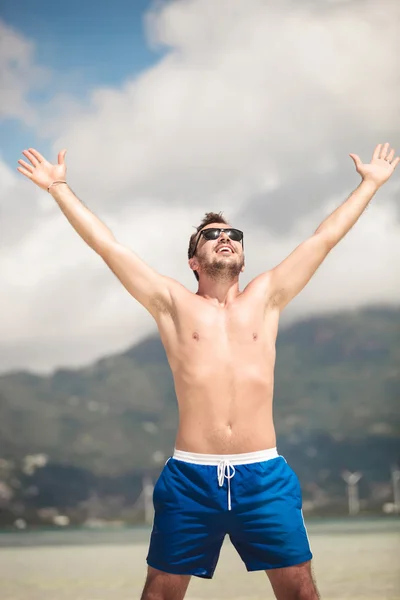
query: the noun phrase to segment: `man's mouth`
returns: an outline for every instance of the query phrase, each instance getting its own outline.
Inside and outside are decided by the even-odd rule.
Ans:
[[[233,249],[229,246],[225,245],[221,245],[216,251],[218,253],[223,253],[230,254],[234,253]]]

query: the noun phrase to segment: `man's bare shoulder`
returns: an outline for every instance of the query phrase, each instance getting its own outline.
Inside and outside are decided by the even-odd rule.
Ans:
[[[265,297],[270,289],[271,285],[271,271],[267,271],[257,276],[248,283],[244,291],[245,292],[250,294],[261,295]]]
[[[170,277],[164,276],[164,279],[169,289],[170,293],[174,296],[179,295],[196,297],[196,294],[190,290],[185,286],[177,280]]]
[[[272,308],[279,305],[279,297],[283,290],[275,290],[273,284],[273,272],[270,270],[259,275],[249,282],[244,291],[250,295],[262,299],[265,303],[266,307]]]
[[[158,313],[171,313],[176,305],[182,302],[187,302],[191,300],[191,298],[198,298],[198,296],[176,280],[167,276],[163,276],[163,281],[167,294],[163,293],[158,293],[153,296],[152,300],[152,304]]]

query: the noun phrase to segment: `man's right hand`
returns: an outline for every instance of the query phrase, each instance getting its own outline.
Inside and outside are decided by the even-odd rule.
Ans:
[[[25,150],[21,153],[30,161],[31,165],[21,159],[17,162],[22,166],[16,168],[17,170],[40,187],[46,190],[55,181],[66,181],[66,167],[65,160],[66,148],[58,153],[58,164],[51,164],[36,150],[30,147],[29,150]]]

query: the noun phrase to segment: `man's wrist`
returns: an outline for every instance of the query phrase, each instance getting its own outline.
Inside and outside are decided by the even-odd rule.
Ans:
[[[361,184],[363,188],[371,192],[371,193],[375,193],[381,186],[382,184],[383,183],[379,184],[374,180],[370,178],[363,178]]]
[[[54,196],[60,188],[65,190],[65,186],[69,186],[65,180],[58,180],[53,182],[47,187],[48,194],[49,192],[54,198]]]

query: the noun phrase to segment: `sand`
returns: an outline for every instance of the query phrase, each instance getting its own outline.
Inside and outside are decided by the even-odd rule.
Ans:
[[[146,571],[145,559],[148,544],[133,544],[118,544],[0,548],[0,564],[1,600],[135,600],[140,598]],[[324,600],[400,600],[400,583],[399,566],[400,546],[398,533],[387,531],[370,533],[337,534],[331,533],[310,535],[314,559],[314,569],[321,595]],[[262,572],[248,573],[229,541],[225,541],[213,581],[192,578],[186,597],[190,600],[223,600],[263,600],[274,598],[266,575]]]

